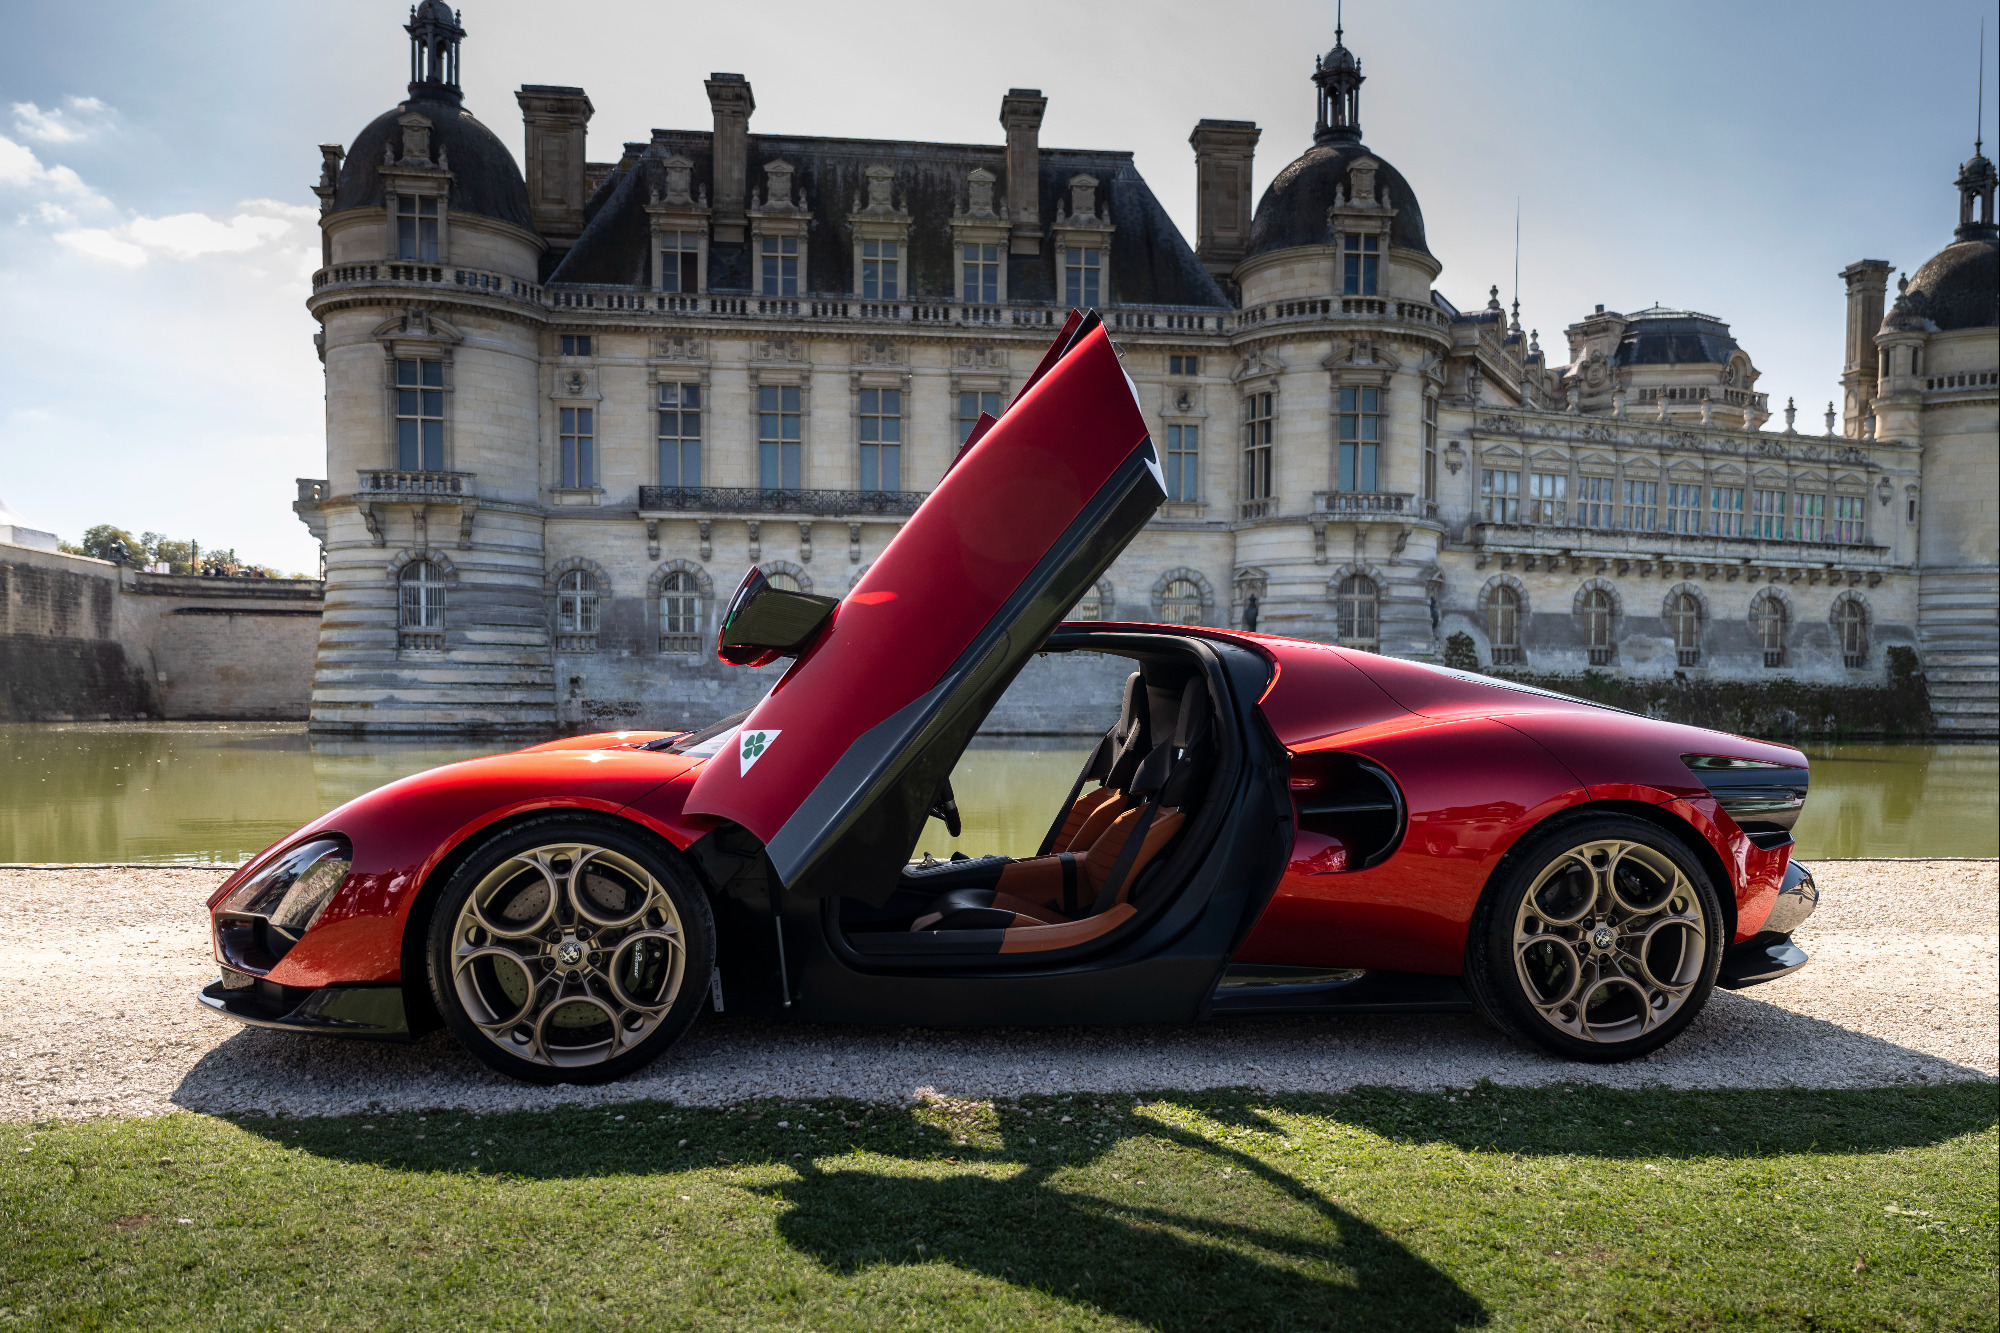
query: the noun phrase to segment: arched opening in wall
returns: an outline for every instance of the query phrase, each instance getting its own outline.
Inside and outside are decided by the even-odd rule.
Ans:
[[[1684,592],[1674,595],[1670,603],[1669,616],[1675,647],[1677,666],[1686,668],[1698,665],[1701,654],[1701,604],[1693,593]]]
[[[1197,625],[1201,623],[1202,609],[1202,597],[1200,587],[1190,579],[1178,578],[1168,582],[1162,592],[1160,602],[1160,613],[1163,623]]]
[[[1783,601],[1767,590],[1758,596],[1751,609],[1751,620],[1754,633],[1762,651],[1765,668],[1777,668],[1785,665],[1786,611]]]
[[[770,586],[784,591],[799,592],[804,591],[800,581],[796,576],[787,571],[781,570],[767,570],[766,577]]]
[[[674,571],[663,576],[659,599],[660,651],[665,654],[696,654],[701,652],[703,632],[702,618],[703,610],[698,580],[692,572]]]
[[[1339,644],[1372,652],[1379,651],[1379,591],[1373,579],[1361,574],[1351,574],[1341,580],[1335,592],[1335,623],[1336,639]]]
[[[1520,596],[1514,589],[1503,584],[1494,588],[1488,602],[1488,636],[1492,664],[1496,666],[1519,664],[1522,652],[1520,637]]]
[[[1834,606],[1833,621],[1845,668],[1854,669],[1866,667],[1868,659],[1868,619],[1866,605],[1857,597],[1850,594],[1843,596]]]
[[[1104,619],[1109,605],[1108,586],[1101,580],[1081,597],[1066,618],[1072,621],[1100,621]]]
[[[444,646],[445,604],[446,581],[442,570],[431,560],[417,560],[409,563],[398,574],[399,600],[399,649],[416,651],[441,651]]]
[[[573,653],[596,651],[600,612],[599,583],[593,573],[583,570],[573,570],[562,575],[558,583],[557,606],[557,652]]]
[[[1610,665],[1614,656],[1613,628],[1614,606],[1610,592],[1601,588],[1593,588],[1584,593],[1579,606],[1590,666]]]

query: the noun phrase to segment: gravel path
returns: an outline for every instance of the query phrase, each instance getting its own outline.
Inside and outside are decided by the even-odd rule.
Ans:
[[[1500,1038],[1471,1016],[1284,1019],[1118,1029],[936,1031],[767,1024],[709,1016],[678,1049],[624,1082],[601,1088],[534,1088],[493,1076],[439,1033],[411,1047],[374,1046],[244,1028],[197,1008],[193,993],[214,976],[201,903],[222,877],[217,870],[94,868],[0,871],[0,1120],[253,1110],[305,1116],[433,1107],[488,1111],[651,1098],[715,1105],[761,1096],[904,1099],[925,1086],[961,1096],[1242,1086],[1268,1091],[1330,1091],[1363,1085],[1434,1089],[1490,1078],[1498,1083],[1700,1087],[1856,1087],[1993,1078],[2000,1058],[2000,866],[1993,862],[1821,862],[1822,908],[1798,937],[1815,962],[1796,976],[1742,993],[1719,992],[1689,1031],[1653,1057],[1621,1066],[1587,1066],[1552,1060]]]

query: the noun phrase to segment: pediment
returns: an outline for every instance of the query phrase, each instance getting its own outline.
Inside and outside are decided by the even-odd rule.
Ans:
[[[376,325],[371,335],[378,340],[391,339],[398,341],[429,341],[441,344],[457,344],[464,341],[464,334],[448,321],[420,307],[413,307]]]

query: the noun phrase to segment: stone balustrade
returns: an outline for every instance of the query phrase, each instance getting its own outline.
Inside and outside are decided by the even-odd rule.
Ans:
[[[650,516],[709,514],[804,514],[819,517],[836,517],[856,515],[905,515],[912,514],[928,493],[921,492],[758,488],[644,486],[638,489],[640,514]]]
[[[357,495],[368,499],[437,499],[449,501],[473,497],[475,473],[418,470],[364,469],[358,473]]]

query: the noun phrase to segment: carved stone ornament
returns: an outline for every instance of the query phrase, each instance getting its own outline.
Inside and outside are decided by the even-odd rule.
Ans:
[[[808,360],[808,344],[802,339],[774,339],[755,344],[755,354],[758,360],[793,362],[803,362]]]
[[[694,203],[691,191],[693,164],[690,160],[677,154],[667,158],[663,164],[665,183],[663,202],[669,204],[690,205]]]
[[[408,165],[430,166],[430,141],[432,122],[425,116],[413,112],[398,118],[402,133],[402,161]]]
[[[661,335],[655,341],[655,355],[661,358],[673,360],[706,360],[709,353],[705,339],[672,335]]]
[[[907,362],[907,350],[902,346],[882,341],[859,343],[852,346],[852,363],[859,365],[901,365]]]
[[[1006,371],[1009,365],[1007,349],[981,345],[954,347],[952,354],[954,367],[966,369]]]
[[[997,176],[983,168],[975,168],[967,175],[967,194],[965,208],[955,211],[955,218],[962,221],[1004,221],[1007,215],[1003,204],[996,210],[994,195]]]

